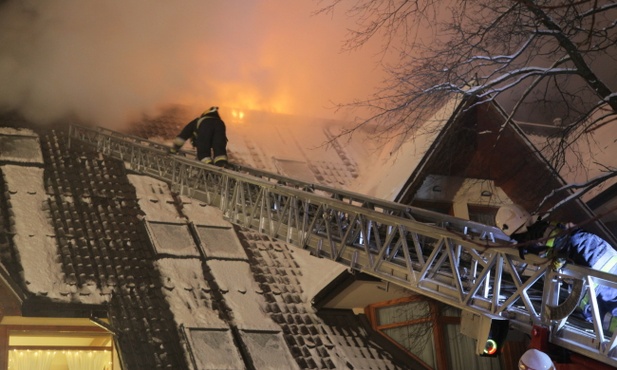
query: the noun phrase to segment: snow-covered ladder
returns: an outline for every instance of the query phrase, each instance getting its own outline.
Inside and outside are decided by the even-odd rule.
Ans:
[[[308,250],[316,256],[333,260],[355,271],[360,271],[463,310],[480,315],[501,316],[509,319],[512,328],[529,334],[534,324],[552,327],[550,342],[613,366],[617,366],[617,332],[610,337],[606,334],[593,297],[595,318],[592,326],[568,317],[581,296],[583,287],[598,284],[617,287],[617,276],[569,265],[559,273],[551,271],[543,260],[520,260],[517,250],[510,247],[508,238],[497,228],[421,209],[315,184],[308,183],[245,167],[237,167],[238,171],[226,170],[177,155],[167,155],[167,147],[144,139],[99,128],[89,128],[71,125],[68,132],[71,145],[84,144],[100,153],[125,162],[132,170],[169,182],[173,190],[220,208],[231,222]]]

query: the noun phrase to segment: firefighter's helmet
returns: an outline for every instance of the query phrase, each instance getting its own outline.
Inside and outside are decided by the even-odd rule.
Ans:
[[[554,364],[550,358],[547,354],[536,349],[529,349],[522,355],[519,361],[518,366],[518,370],[555,370],[556,368]]]
[[[525,232],[532,221],[532,217],[526,210],[519,206],[514,204],[513,204],[500,207],[497,212],[495,218],[496,224],[506,235],[511,236],[512,234]]]
[[[218,112],[218,106],[213,106],[206,110],[202,113],[202,117],[203,116],[216,113]]]

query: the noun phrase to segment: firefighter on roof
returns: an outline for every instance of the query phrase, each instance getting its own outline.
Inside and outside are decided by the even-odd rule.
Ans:
[[[218,107],[213,106],[187,124],[173,141],[173,145],[169,152],[175,155],[187,140],[191,139],[193,145],[197,151],[197,159],[207,164],[214,164],[221,167],[227,167],[228,161],[226,146],[227,146],[226,127],[218,112]]]
[[[507,205],[500,208],[496,215],[496,225],[506,234],[517,242],[523,244],[518,248],[522,259],[527,252],[551,259],[551,267],[555,270],[560,270],[567,262],[612,274],[617,274],[617,252],[608,242],[596,235],[576,227],[572,224],[549,223],[537,215],[532,216],[528,212],[518,205]],[[602,285],[598,285],[595,289],[601,320],[609,312],[613,317],[617,317],[617,289]],[[587,321],[592,321],[591,304],[585,301],[582,307],[584,316]]]

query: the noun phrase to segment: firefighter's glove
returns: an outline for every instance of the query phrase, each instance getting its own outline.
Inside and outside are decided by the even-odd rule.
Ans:
[[[177,154],[178,152],[178,148],[174,146],[173,146],[169,148],[168,153],[171,154]]]
[[[566,263],[566,259],[563,257],[555,257],[554,259],[553,257],[551,264],[551,268],[555,271],[557,271],[564,267]]]

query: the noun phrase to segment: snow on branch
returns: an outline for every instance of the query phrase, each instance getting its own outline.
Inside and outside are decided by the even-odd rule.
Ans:
[[[579,198],[600,184],[612,178],[617,176],[617,169],[613,168],[606,168],[607,172],[588,181],[583,183],[578,183],[568,184],[559,188],[555,189],[545,196],[536,209],[536,214],[547,201],[558,194],[565,192],[570,192],[569,195],[558,202],[546,212],[548,213],[552,213],[564,205],[573,200]],[[571,191],[576,190],[578,191]]]

